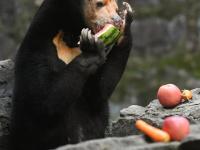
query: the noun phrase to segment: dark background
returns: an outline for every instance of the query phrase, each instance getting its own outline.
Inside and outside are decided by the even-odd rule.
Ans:
[[[131,3],[135,11],[135,18],[132,25],[133,43],[133,49],[128,64],[127,68],[123,77],[111,99],[111,113],[112,118],[118,115],[121,108],[134,104],[145,106],[153,99],[156,98],[156,92],[161,84],[172,83],[176,84],[182,89],[190,89],[200,87],[200,0],[126,0]],[[42,0],[0,0],[0,60],[11,58],[14,58],[15,54],[20,43],[24,36],[32,18]]]

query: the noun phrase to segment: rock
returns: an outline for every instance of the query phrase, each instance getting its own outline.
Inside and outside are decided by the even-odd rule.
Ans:
[[[146,110],[144,107],[136,105],[131,105],[133,106],[128,107],[128,109],[122,109],[120,112],[120,116],[123,117],[128,116],[132,116],[136,117],[141,115],[141,114],[145,113],[145,109]]]
[[[200,89],[195,89],[193,90],[192,91],[193,95],[193,99],[183,103],[179,105],[172,109],[166,109],[162,107],[158,100],[153,100],[149,105],[145,107],[137,106],[134,105],[122,110],[120,113],[120,116],[118,120],[112,123],[111,134],[113,136],[124,136],[129,135],[138,134],[138,130],[134,129],[134,124],[137,119],[142,119],[153,125],[160,128],[164,118],[168,116],[175,115],[180,115],[185,117],[188,118],[191,123],[194,124],[200,123]]]
[[[179,145],[179,150],[190,150],[188,149],[193,150],[199,150],[200,142],[200,125],[193,125],[191,128],[191,133],[183,142],[182,140],[180,147]]]
[[[179,147],[179,150],[190,150],[188,149],[193,150],[199,150],[200,142],[200,135],[199,134],[196,134],[188,136],[188,138],[187,138],[183,141]]]
[[[6,150],[7,145],[7,141],[9,134],[9,125],[10,117],[11,105],[11,101],[13,82],[13,72],[14,64],[12,60],[6,60],[4,61],[0,61],[0,150]]]
[[[144,19],[142,20],[135,20],[133,24],[132,25],[132,34],[134,35],[133,44],[133,50],[142,55],[148,54],[148,55],[152,56],[152,54],[162,54],[166,52],[170,52],[170,51],[178,42],[182,41],[185,36],[187,31],[186,26],[186,18],[182,15],[180,15],[175,17],[171,20],[170,21],[156,17]]]
[[[117,122],[113,122],[112,124],[111,135],[115,136],[118,135],[123,136],[132,135],[134,132],[134,134],[138,133],[136,129],[135,129],[133,125],[134,125],[135,120],[131,119],[134,117],[136,118],[142,114],[144,114],[146,109],[144,107],[135,105],[131,105],[133,106],[128,107],[128,109],[124,109],[120,111],[120,115],[121,117]]]
[[[147,6],[152,5],[156,5],[156,6],[160,4],[160,0],[135,0],[135,5],[141,6],[145,5],[145,6],[149,5]],[[133,6],[134,6],[134,5],[133,4]]]
[[[35,1],[31,0],[32,1],[16,0],[1,0],[0,3],[0,43],[1,49],[0,56],[0,60],[10,58],[12,58],[15,54],[17,50],[19,45],[23,38],[25,33],[26,32],[32,18],[38,7],[38,6],[35,5]]]
[[[138,135],[140,136],[130,136],[122,138],[108,138],[97,140],[93,140],[85,142],[75,145],[69,145],[61,147],[55,150],[167,150],[169,149],[174,150],[178,147],[179,143],[180,142],[162,143],[149,143],[149,142],[145,140],[144,136]]]
[[[167,149],[174,150],[189,150],[187,149],[195,150],[199,150],[200,140],[200,99],[200,88],[192,90],[193,95],[193,99],[183,103],[172,109],[166,109],[162,107],[158,100],[153,100],[148,106],[144,107],[133,105],[120,111],[120,118],[116,121],[112,123],[111,132],[110,136],[119,136],[117,137],[111,137],[103,139],[97,140],[93,140],[73,145],[69,145],[61,147],[55,150],[94,150],[92,149],[101,150],[133,150],[169,150]],[[180,115],[184,116],[189,119],[192,125],[190,127],[190,132],[189,136],[180,142],[160,143],[155,143],[145,136],[139,135],[134,134],[141,134],[136,128],[135,130],[134,124],[137,119],[142,119],[146,121],[155,126],[160,127],[162,123],[164,118],[172,115]]]
[[[38,6],[40,6],[44,0],[35,0],[35,4]]]
[[[0,56],[0,60],[4,58],[6,56],[10,56],[13,51],[16,47],[16,44],[13,39],[11,35],[13,31],[13,26],[15,23],[15,16],[16,12],[15,5],[15,0],[6,0],[8,1],[1,0],[0,3],[0,41],[1,49]]]
[[[5,58],[12,57],[15,52],[16,51],[12,51],[16,49],[16,44],[14,40],[7,35],[7,33],[1,32],[0,33],[0,42],[1,48],[0,52],[1,50],[0,55],[0,60]]]
[[[194,150],[198,150],[200,142],[200,125],[192,125],[191,128],[191,132],[190,134],[184,141],[180,142],[159,143],[156,143],[151,141],[146,137],[142,135],[129,136],[125,137],[117,137],[101,139],[97,140],[93,140],[73,145],[69,145],[61,147],[55,150],[58,150],[106,150],[154,150],[189,150],[187,149]]]
[[[11,97],[12,93],[13,82],[14,66],[14,62],[11,60],[6,60],[4,61],[0,61],[0,98],[3,97]]]
[[[7,142],[8,142],[9,130],[10,115],[11,107],[11,99],[10,97],[6,97],[4,98],[0,98],[0,150],[6,150],[8,145]]]

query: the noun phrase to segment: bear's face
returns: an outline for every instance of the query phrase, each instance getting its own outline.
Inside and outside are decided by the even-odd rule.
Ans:
[[[121,29],[123,24],[123,20],[122,17],[119,16],[118,11],[118,6],[116,2],[116,0],[84,0],[83,12],[85,21],[87,26],[95,33],[99,32],[105,25],[106,24],[112,24],[116,26]]]

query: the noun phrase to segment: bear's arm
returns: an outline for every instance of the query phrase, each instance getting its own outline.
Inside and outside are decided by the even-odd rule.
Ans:
[[[108,56],[107,62],[105,64],[100,71],[101,72],[101,76],[98,87],[99,87],[99,91],[101,94],[101,99],[105,100],[109,98],[114,90],[119,81],[120,80],[126,66],[127,62],[132,46],[132,39],[131,28],[131,24],[133,20],[133,13],[132,9],[128,6],[126,7],[128,7],[127,11],[128,9],[125,19],[125,23],[124,32],[122,37],[120,41],[112,50]]]
[[[132,39],[131,35],[129,35],[125,37],[120,45],[113,47],[112,51],[109,54],[105,64],[100,68],[99,69],[95,75],[89,78],[84,90],[83,94],[85,98],[89,101],[90,101],[90,104],[95,112],[102,111],[101,109],[103,108],[102,105],[104,105],[110,97],[122,76],[125,69],[132,45]]]
[[[100,71],[101,71],[101,79],[99,83],[99,87],[102,94],[101,94],[103,99],[108,99],[111,95],[119,81],[125,69],[130,52],[132,45],[132,39],[131,35],[124,37],[123,41],[122,42],[119,46],[115,46],[112,50],[108,57],[106,64],[104,65]]]

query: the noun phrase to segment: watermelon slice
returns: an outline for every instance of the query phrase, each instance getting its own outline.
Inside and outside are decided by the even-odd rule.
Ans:
[[[103,41],[103,42],[106,46],[110,46],[116,43],[120,37],[121,35],[121,33],[118,28],[117,29],[114,25],[110,24],[106,24],[104,28],[99,32],[96,34],[95,35],[96,37],[102,41]]]

